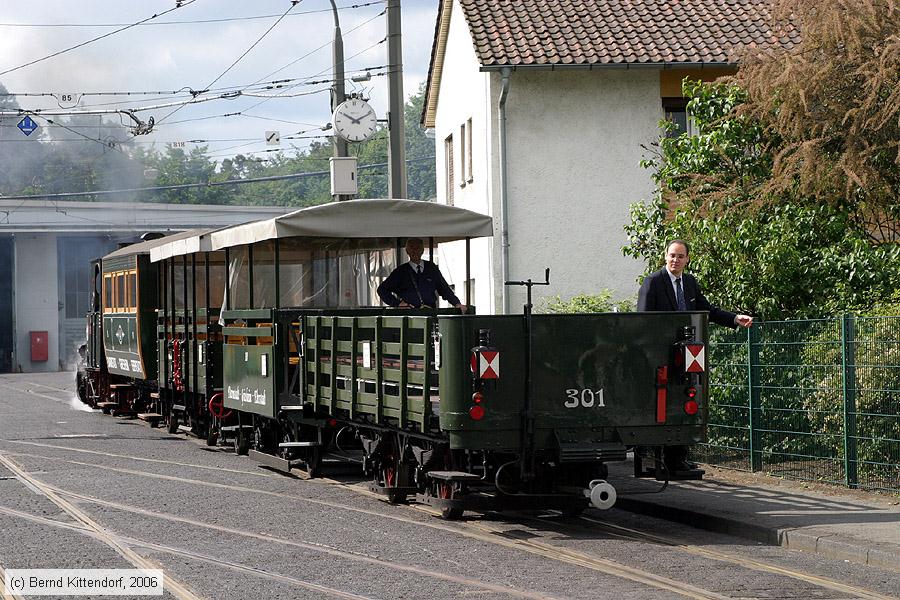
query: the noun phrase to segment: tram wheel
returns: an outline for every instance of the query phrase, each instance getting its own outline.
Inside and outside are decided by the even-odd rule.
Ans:
[[[457,496],[453,484],[449,482],[439,482],[437,485],[438,496],[443,499],[453,499]],[[463,514],[463,509],[458,507],[446,507],[441,509],[441,517],[445,520],[460,520]]]
[[[309,478],[317,478],[321,476],[322,470],[322,456],[323,450],[319,447],[313,447],[308,449],[308,454],[305,461],[306,465],[306,471]]]
[[[240,455],[247,455],[250,448],[250,438],[240,429],[237,431],[233,441],[235,454]]]
[[[272,436],[269,430],[260,424],[253,428],[253,434],[252,445],[253,449],[260,452],[269,453],[271,450],[272,442],[271,444]]]
[[[216,446],[218,439],[218,431],[214,424],[210,423],[207,430],[206,443],[207,446]]]
[[[178,416],[176,411],[170,412],[167,426],[167,430],[169,434],[174,434],[178,432]]]

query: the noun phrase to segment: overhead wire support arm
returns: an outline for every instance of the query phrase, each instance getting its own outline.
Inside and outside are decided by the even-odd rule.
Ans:
[[[10,110],[0,111],[0,118],[5,117],[21,117],[30,115],[39,116],[72,116],[93,115],[116,114],[124,115],[130,118],[134,124],[130,129],[134,136],[148,134],[153,130],[154,124],[154,120],[152,116],[145,122],[138,118],[134,113],[137,109],[105,109],[78,111],[50,110],[36,109],[38,110],[16,109],[18,110]]]
[[[222,99],[233,99],[243,95],[240,90],[206,98],[195,96],[188,100],[165,103],[127,109],[103,109],[81,110],[43,109],[23,109],[0,111],[0,118],[5,116],[18,117],[29,115],[40,116],[65,116],[72,117],[93,115],[116,114],[124,115],[130,118],[134,123],[130,130],[134,136],[149,134],[153,131],[155,123],[154,117],[148,118],[146,122],[137,117],[134,113],[176,106],[181,106]]]

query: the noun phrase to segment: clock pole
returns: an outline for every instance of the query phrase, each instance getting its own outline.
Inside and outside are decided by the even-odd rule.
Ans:
[[[334,0],[330,0],[333,12],[334,25],[333,46],[333,83],[331,99],[331,112],[333,113],[340,104],[346,100],[345,89],[344,58],[343,43],[337,7]],[[348,149],[347,142],[335,130],[333,143],[334,147],[334,157],[348,157]],[[348,200],[350,197],[346,195],[336,194],[332,197],[336,201]]]
[[[389,172],[389,198],[406,198],[408,194],[405,153],[405,119],[402,74],[403,76],[402,56],[400,0],[387,0],[388,79],[389,103],[388,110],[389,146],[388,156]]]

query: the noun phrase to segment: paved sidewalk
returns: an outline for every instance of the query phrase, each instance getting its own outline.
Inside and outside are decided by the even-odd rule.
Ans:
[[[638,513],[688,524],[692,526],[798,550],[820,553],[835,559],[851,561],[900,572],[900,497],[778,479],[764,475],[727,471],[705,466],[706,474],[703,481],[672,481],[663,493],[645,493],[659,488],[659,483],[652,480],[622,480],[632,467],[630,460],[611,470],[611,481],[620,490],[616,507]]]

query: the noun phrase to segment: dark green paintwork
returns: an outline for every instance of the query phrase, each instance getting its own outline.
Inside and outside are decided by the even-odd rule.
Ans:
[[[668,387],[667,418],[665,425],[656,424],[656,367],[671,364],[674,343],[681,339],[683,326],[694,325],[698,342],[707,340],[707,317],[705,313],[614,313],[593,315],[534,315],[533,324],[532,390],[536,448],[553,448],[560,430],[583,441],[635,444],[690,444],[706,440],[707,376],[701,376],[697,399],[702,409],[696,416],[687,416],[682,407],[687,383],[671,381]],[[441,407],[441,429],[449,433],[452,447],[515,449],[519,444],[525,393],[525,322],[522,316],[451,317],[441,320],[443,365],[440,371]],[[500,379],[483,390],[485,417],[477,422],[469,416],[474,389],[469,360],[472,348],[478,346],[479,329],[491,330],[491,345],[500,351]],[[600,405],[598,391],[603,389],[603,406]]]
[[[222,350],[224,407],[275,418],[277,407],[276,400],[277,382],[281,380],[281,362],[275,360],[275,350],[272,344],[256,344],[260,337],[274,337],[271,325],[255,326],[256,321],[270,324],[274,322],[274,311],[222,311],[225,322],[223,333],[226,337],[239,335],[247,338],[247,344],[225,343]],[[247,327],[233,327],[236,320],[243,320]],[[267,362],[265,376],[262,371],[263,361]]]
[[[138,313],[108,313],[103,315],[103,336],[107,365],[110,373],[136,379],[157,379],[156,323],[157,279],[156,265],[149,262],[149,256],[145,254],[119,256],[103,261],[102,272],[107,273],[137,268],[138,294]]]

